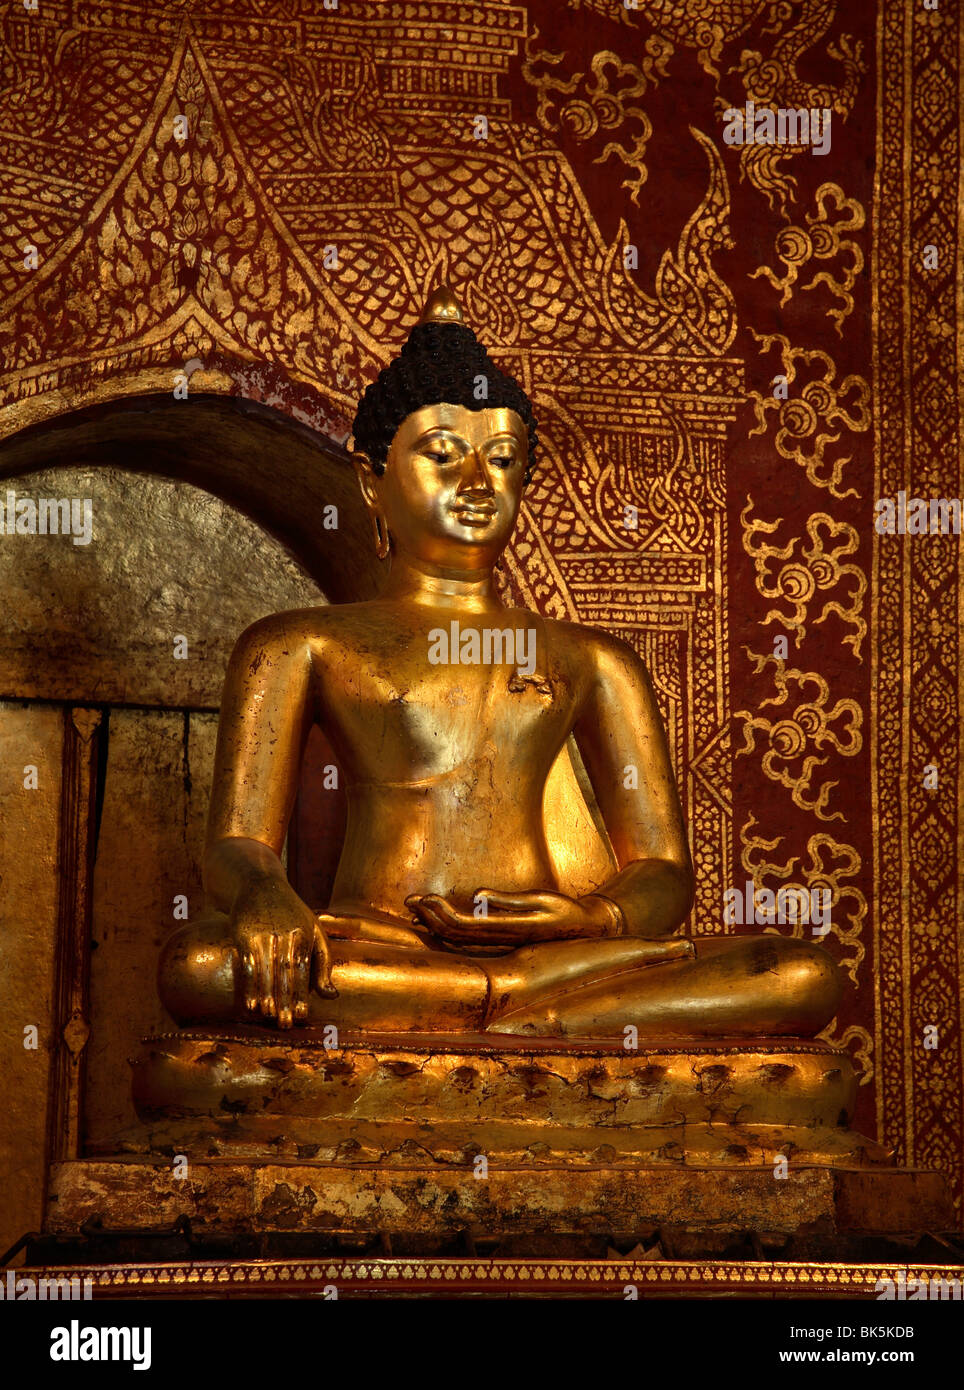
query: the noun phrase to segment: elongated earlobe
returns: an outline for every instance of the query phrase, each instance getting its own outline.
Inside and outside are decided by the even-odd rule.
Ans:
[[[383,560],[388,557],[390,550],[390,540],[384,516],[378,508],[371,508],[371,516],[375,538],[375,547],[378,558]]]
[[[356,473],[363,499],[373,527],[376,554],[379,559],[386,559],[390,552],[390,537],[385,516],[379,504],[375,481],[375,474],[370,459],[362,452],[353,448],[354,440],[350,439],[351,460]]]

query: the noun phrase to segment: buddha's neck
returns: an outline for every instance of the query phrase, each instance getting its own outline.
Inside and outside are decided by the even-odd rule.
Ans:
[[[472,570],[439,567],[395,553],[392,557],[392,568],[381,595],[383,599],[400,600],[432,607],[447,607],[469,611],[487,611],[503,607],[494,590],[492,569],[488,567]]]

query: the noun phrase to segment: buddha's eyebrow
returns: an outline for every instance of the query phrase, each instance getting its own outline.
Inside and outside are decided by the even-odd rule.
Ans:
[[[434,426],[416,439],[416,447],[439,441],[446,442],[450,440],[455,443],[467,447],[467,441],[459,435],[443,426]]]
[[[421,448],[436,442],[446,442],[450,441],[466,450],[473,447],[468,440],[444,426],[434,426],[416,440],[415,448]],[[480,447],[487,449],[496,444],[510,443],[521,447],[521,442],[517,435],[510,431],[501,431],[494,435],[486,437],[481,443]]]

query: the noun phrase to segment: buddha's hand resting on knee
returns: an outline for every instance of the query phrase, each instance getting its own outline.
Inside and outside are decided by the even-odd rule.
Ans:
[[[230,916],[235,944],[240,956],[245,1003],[248,1013],[276,1021],[284,1029],[307,1018],[309,990],[313,987],[326,998],[338,996],[331,982],[331,949],[315,915],[282,878],[257,879],[241,888]]]
[[[600,938],[618,934],[618,911],[603,899],[591,896],[578,900],[553,891],[507,892],[480,888],[475,895],[475,909],[466,911],[444,896],[435,894],[408,898],[405,905],[446,944],[458,948],[515,947],[533,943],[578,938]]]

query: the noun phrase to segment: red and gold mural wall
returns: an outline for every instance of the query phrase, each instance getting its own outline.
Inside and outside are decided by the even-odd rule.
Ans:
[[[824,939],[851,985],[829,1037],[854,1053],[862,1075],[859,1127],[895,1148],[902,1163],[962,1174],[960,537],[877,535],[874,502],[884,496],[962,497],[960,431],[959,18],[956,5],[845,0],[530,0],[530,4],[292,0],[188,3],[45,0],[36,13],[14,3],[4,10],[0,127],[3,227],[0,254],[0,432],[10,439],[65,414],[152,392],[169,396],[183,371],[191,393],[249,397],[343,444],[362,388],[397,350],[431,287],[447,279],[492,353],[523,382],[537,404],[543,455],[502,577],[515,602],[619,632],[645,656],[657,685],[686,802],[699,884],[691,930],[706,934],[743,929],[723,920],[727,887],[830,889],[833,921]],[[825,148],[727,141],[728,111],[829,111]]]

